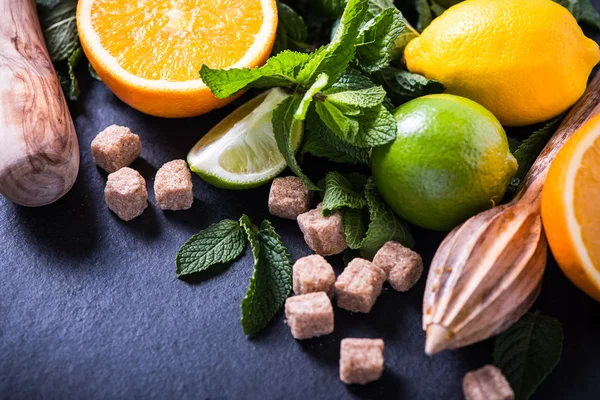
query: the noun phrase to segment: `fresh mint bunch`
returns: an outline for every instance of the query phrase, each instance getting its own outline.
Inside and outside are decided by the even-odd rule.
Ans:
[[[360,150],[382,145],[395,139],[397,129],[395,121],[390,111],[392,107],[383,88],[377,86],[364,74],[378,71],[388,66],[393,45],[405,26],[400,13],[394,8],[384,9],[374,16],[370,0],[349,0],[331,42],[310,54],[288,51],[284,51],[269,59],[264,67],[252,69],[215,70],[203,65],[200,73],[203,80],[217,97],[225,98],[250,88],[283,87],[291,96],[281,103],[273,113],[273,128],[278,147],[291,170],[303,179],[311,190],[319,189],[302,172],[291,145],[291,133],[295,125],[309,119],[307,126],[316,128],[316,132],[309,133],[310,143],[304,150],[329,157],[341,152],[357,163],[366,161],[366,153]],[[335,152],[323,151],[324,146],[336,144]],[[349,68],[352,63],[357,69]],[[314,135],[324,133],[319,137]],[[319,121],[314,120],[316,115]]]
[[[176,256],[176,273],[179,278],[195,273],[204,271],[214,265],[226,263],[235,260],[243,251],[246,244],[246,238],[242,229],[237,221],[226,219],[212,225],[193,236],[181,247]]]

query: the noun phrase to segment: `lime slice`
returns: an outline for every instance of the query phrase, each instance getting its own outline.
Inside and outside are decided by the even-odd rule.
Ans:
[[[259,186],[270,181],[285,169],[286,163],[277,146],[273,131],[272,122],[273,110],[289,95],[280,89],[272,89],[249,101],[230,114],[203,137],[191,150],[188,155],[187,160],[192,170],[209,183],[220,188],[233,189],[245,189]],[[303,124],[299,121],[295,126],[292,134],[294,150],[299,147],[303,132]]]

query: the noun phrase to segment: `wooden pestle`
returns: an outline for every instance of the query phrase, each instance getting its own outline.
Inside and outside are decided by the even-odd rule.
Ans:
[[[0,98],[0,193],[15,203],[27,206],[41,206],[54,202],[68,192],[75,182],[79,166],[79,148],[73,123],[57,76],[46,48],[38,17],[34,0],[1,0],[0,5]]]
[[[502,332],[519,319],[531,306],[539,293],[546,263],[547,243],[543,229],[540,211],[542,189],[551,163],[562,146],[581,125],[600,112],[600,74],[598,74],[588,88],[584,95],[570,112],[532,167],[515,198],[509,203],[480,213],[453,230],[441,244],[431,264],[423,304],[423,326],[427,334],[425,350],[430,355],[443,350],[456,348],[480,341]]]

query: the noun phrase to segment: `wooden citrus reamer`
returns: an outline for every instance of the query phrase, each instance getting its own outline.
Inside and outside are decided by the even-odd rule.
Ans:
[[[593,116],[600,113],[600,73],[588,87],[584,95],[570,112],[532,167],[516,196],[510,203],[496,207],[476,215],[449,233],[438,249],[430,267],[423,303],[423,327],[427,334],[425,352],[431,355],[446,349],[453,349],[480,341],[502,332],[519,319],[531,306],[539,294],[547,256],[547,243],[540,214],[541,194],[550,164],[559,150],[576,129]]]
[[[52,202],[63,196],[74,184],[79,166],[79,149],[74,127],[59,81],[47,51],[37,14],[34,0],[1,0],[0,5],[0,98],[0,193],[16,203],[28,206],[41,206]]]

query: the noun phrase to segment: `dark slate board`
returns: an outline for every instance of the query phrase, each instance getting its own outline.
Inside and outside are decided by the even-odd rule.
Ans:
[[[223,218],[235,218],[247,212],[257,224],[267,216],[268,187],[242,192],[219,190],[194,177],[195,204],[189,212],[161,212],[150,191],[150,207],[135,221],[123,223],[105,207],[102,194],[107,174],[95,167],[88,148],[95,134],[111,123],[126,125],[141,135],[144,147],[141,158],[133,164],[152,186],[155,170],[167,161],[183,157],[200,136],[232,108],[194,119],[168,120],[145,116],[124,105],[100,82],[86,82],[83,96],[72,108],[81,148],[81,170],[73,190],[55,204],[37,209],[18,207],[0,197],[0,399],[111,399],[116,398],[179,399],[334,399],[351,398],[462,399],[461,381],[466,372],[491,362],[492,340],[429,358],[423,354],[424,334],[421,328],[421,303],[425,277],[408,293],[400,294],[387,287],[370,314],[358,315],[335,309],[335,333],[322,338],[299,342],[292,339],[281,312],[262,334],[250,339],[241,334],[239,305],[251,276],[252,258],[249,249],[231,268],[218,268],[210,274],[184,282],[176,279],[173,258],[179,246],[198,230]],[[600,362],[594,359],[600,352],[600,306],[567,281],[554,261],[550,259],[541,296],[534,307],[562,320],[565,336],[562,362],[533,398],[540,399],[597,399],[600,388]],[[381,337],[385,339],[386,372],[380,381],[363,387],[346,387],[338,378],[339,343],[343,337]],[[295,222],[271,218],[294,259],[309,254]],[[428,264],[444,235],[415,229],[418,249]],[[321,162],[311,162],[310,171],[318,173],[326,168]],[[338,273],[343,269],[340,257],[331,259]]]

